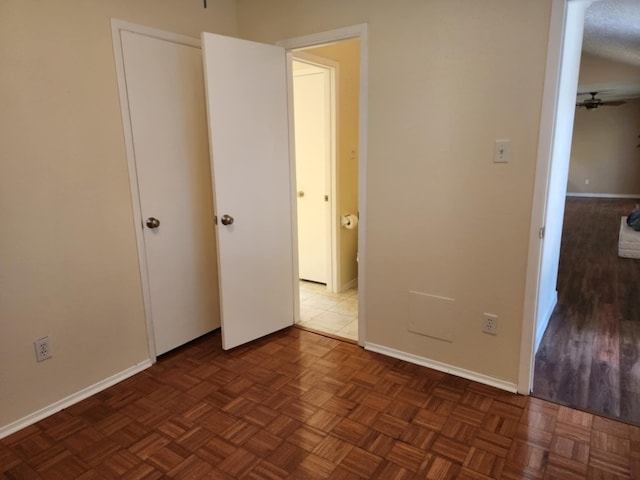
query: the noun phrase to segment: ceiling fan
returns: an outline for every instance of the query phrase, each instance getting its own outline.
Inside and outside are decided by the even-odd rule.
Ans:
[[[579,103],[576,103],[576,107],[584,107],[588,110],[596,109],[601,106],[617,106],[627,103],[624,101],[604,101],[598,98],[595,98],[598,92],[587,92],[583,93],[579,93],[578,95],[590,94],[591,98],[583,101]]]

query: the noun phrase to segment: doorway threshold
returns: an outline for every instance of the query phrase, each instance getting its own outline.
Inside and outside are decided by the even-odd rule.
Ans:
[[[327,337],[336,340],[351,344],[358,345],[358,341],[332,333],[330,333],[312,328],[301,324],[296,324],[295,327],[300,329],[306,331]]]

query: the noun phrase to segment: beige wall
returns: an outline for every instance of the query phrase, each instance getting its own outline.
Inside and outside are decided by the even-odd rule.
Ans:
[[[580,85],[587,84],[595,84],[615,82],[634,83],[640,82],[640,68],[636,66],[626,64],[583,52],[581,59],[579,82]]]
[[[236,33],[235,2],[231,0],[210,0],[206,11],[200,1],[164,0],[58,0],[52,3],[35,0],[6,0],[0,3],[0,288],[0,427],[149,358],[126,160],[111,36],[110,16],[199,38],[202,30],[232,35]],[[35,363],[33,340],[47,334],[53,341],[54,359]]]
[[[139,273],[112,48],[109,18],[113,17],[194,36],[204,29],[232,36],[236,31],[236,13],[241,36],[266,42],[363,22],[369,23],[369,152],[368,165],[367,340],[515,383],[517,379],[529,221],[551,0],[534,2],[522,0],[402,0],[330,0],[312,3],[295,0],[236,0],[210,0],[206,11],[200,1],[160,0],[55,1],[7,0],[0,3],[0,221],[0,427],[148,358]],[[409,289],[455,298],[454,342],[450,343],[407,332]],[[54,359],[36,364],[31,342],[44,334],[53,338]],[[494,139],[512,139],[512,162],[507,165],[491,164]],[[500,333],[496,338],[479,333],[483,311],[500,315]]]
[[[339,63],[338,74],[338,104],[337,123],[338,127],[337,164],[337,175],[339,206],[339,215],[358,212],[358,158],[351,158],[351,149],[355,147],[357,152],[359,141],[359,86],[360,42],[356,39],[341,42],[326,46],[308,49],[304,51],[314,55],[332,60]],[[340,253],[340,271],[339,286],[344,287],[358,277],[356,258],[358,246],[358,230],[348,230],[340,227],[339,231]]]
[[[576,110],[569,176],[567,191],[571,193],[622,194],[631,194],[640,195],[640,150],[637,146],[640,142],[640,100],[634,100],[618,107],[603,107],[590,111],[582,108]],[[584,183],[588,180],[589,184]]]
[[[551,1],[485,0],[407,0],[392,2],[385,0],[329,0],[321,2],[302,2],[295,0],[237,0],[239,36],[268,43],[282,39],[367,22],[369,31],[368,101],[367,244],[366,272],[367,341],[516,383],[518,370],[529,228]],[[454,298],[453,343],[408,332],[409,290]],[[511,162],[506,165],[492,164],[493,145],[496,138],[512,139]],[[482,312],[499,314],[499,335],[494,337],[481,333]],[[420,319],[427,330],[441,320],[434,313]]]
[[[616,107],[603,107],[589,111],[583,108],[577,108],[576,112],[569,175],[567,190],[571,193],[624,194],[640,194],[640,148],[636,148],[640,141],[640,100],[635,100]],[[580,84],[609,83],[613,82],[630,83],[640,83],[640,68],[612,61],[588,54],[583,54],[581,62]]]

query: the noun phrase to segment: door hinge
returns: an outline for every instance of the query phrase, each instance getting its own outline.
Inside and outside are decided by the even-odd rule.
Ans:
[[[542,239],[544,238],[545,234],[545,227],[541,227],[539,230],[539,238]]]

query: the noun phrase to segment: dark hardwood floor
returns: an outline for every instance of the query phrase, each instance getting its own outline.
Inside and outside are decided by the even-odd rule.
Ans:
[[[617,253],[620,217],[629,214],[640,200],[567,198],[560,258],[558,285],[559,298],[536,356],[533,395],[566,405],[640,425],[640,259],[619,258]]]
[[[229,352],[222,351],[219,333],[213,333],[159,359],[158,364],[135,376],[0,441],[0,478],[13,479],[285,479],[463,479],[640,479],[640,428],[534,398],[511,394],[476,383],[366,351],[356,346],[293,327]]]

